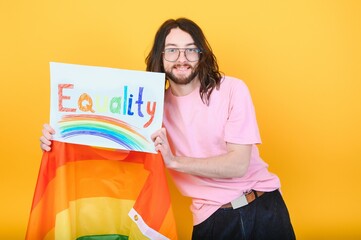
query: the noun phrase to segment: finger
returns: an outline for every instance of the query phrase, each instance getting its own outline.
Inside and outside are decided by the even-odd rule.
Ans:
[[[41,136],[40,139],[41,144],[48,145],[50,146],[51,145],[51,141],[46,138],[47,137]]]
[[[166,133],[166,129],[165,128],[161,128],[159,132],[159,134],[162,138],[163,139],[167,139]]]
[[[164,146],[163,144],[162,144],[159,144],[155,145],[155,151],[160,152],[163,156]]]
[[[160,134],[160,130],[158,130],[151,135],[151,139],[154,143],[156,140],[156,139]]]
[[[52,134],[47,130],[49,129],[44,129],[46,128],[42,129],[42,133],[43,135],[42,136],[48,140],[51,140],[52,138]]]
[[[164,142],[158,135],[154,140],[154,146],[156,146],[164,144]]]
[[[43,151],[50,151],[51,149],[52,148],[48,145],[41,143],[40,146]]]
[[[55,130],[48,124],[44,124],[43,126],[44,127],[42,128],[51,134],[55,134]]]
[[[154,143],[158,135],[155,133],[154,133],[151,135],[151,139]]]

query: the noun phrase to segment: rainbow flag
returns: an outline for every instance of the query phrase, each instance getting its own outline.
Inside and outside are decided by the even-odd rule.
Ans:
[[[164,165],[160,155],[148,153],[119,151],[53,141],[52,146],[52,151],[43,154],[25,239],[32,240],[50,239],[67,240],[92,240],[177,239],[176,226],[170,200],[170,195],[166,179]]]

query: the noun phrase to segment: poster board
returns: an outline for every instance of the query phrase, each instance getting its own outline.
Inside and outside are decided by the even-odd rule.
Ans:
[[[50,62],[51,97],[50,124],[56,132],[53,139],[58,141],[109,148],[155,153],[154,145],[150,137],[152,133],[161,128],[163,115],[165,80],[165,74],[150,72],[71,64]]]

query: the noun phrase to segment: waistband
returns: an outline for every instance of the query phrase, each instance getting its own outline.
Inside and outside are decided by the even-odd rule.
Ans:
[[[257,198],[263,195],[266,192],[252,190],[251,192],[244,194],[241,196],[232,201],[221,206],[220,208],[231,208],[236,209],[244,206],[247,205],[253,201]]]

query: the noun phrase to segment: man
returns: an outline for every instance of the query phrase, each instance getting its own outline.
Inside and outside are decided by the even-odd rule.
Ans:
[[[216,59],[200,27],[190,19],[180,18],[175,20],[171,19],[164,22],[156,34],[153,47],[146,60],[147,71],[165,72],[170,87],[165,92],[164,117],[164,127],[152,135],[156,150],[162,154],[166,166],[169,170],[175,183],[183,195],[192,198],[193,230],[192,239],[279,239],[296,239],[286,206],[279,191],[280,183],[278,177],[267,170],[268,165],[260,158],[256,144],[261,142],[252,101],[246,85],[240,80],[222,75],[219,71]],[[53,131],[49,125],[45,125],[41,139],[41,149],[50,151],[50,141]]]

